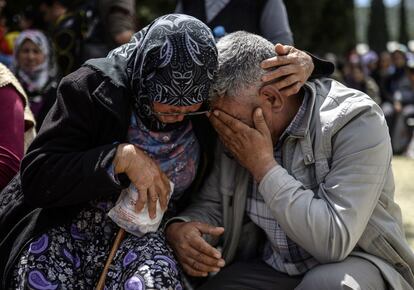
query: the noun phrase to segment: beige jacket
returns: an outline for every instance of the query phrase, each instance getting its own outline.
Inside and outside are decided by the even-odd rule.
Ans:
[[[16,78],[12,73],[7,67],[0,63],[0,88],[8,85],[12,85],[17,91],[20,95],[24,103],[25,108],[24,109],[25,130],[24,141],[24,153],[34,138],[36,134],[35,127],[35,120],[33,115],[29,108],[27,95],[22,87]]]
[[[350,255],[360,256],[376,264],[392,289],[402,290],[414,289],[414,255],[407,242],[404,234],[400,208],[394,201],[394,182],[391,164],[392,154],[388,129],[381,109],[371,98],[359,91],[347,88],[338,82],[327,78],[306,83],[305,87],[311,94],[310,106],[305,117],[300,132],[297,136],[288,136],[283,145],[283,164],[276,166],[268,172],[259,185],[259,191],[275,217],[289,237],[322,263],[338,262]],[[255,248],[255,226],[251,224],[243,224],[248,190],[248,173],[232,159],[223,154],[222,147],[219,143],[215,164],[215,168],[191,206],[178,218],[186,221],[197,220],[225,228],[223,247],[223,255],[227,263],[231,262],[236,254],[246,253]]]

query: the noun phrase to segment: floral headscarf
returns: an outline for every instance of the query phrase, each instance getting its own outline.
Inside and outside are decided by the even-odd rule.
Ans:
[[[129,88],[133,94],[135,111],[140,119],[151,129],[160,130],[167,130],[171,125],[160,122],[152,112],[152,102],[180,106],[188,106],[201,103],[208,99],[208,92],[217,68],[217,51],[214,39],[210,29],[205,24],[193,17],[180,14],[169,14],[159,18],[133,36],[130,42],[115,49],[109,53],[106,59],[99,59],[88,61],[87,65],[93,66],[120,84]]]

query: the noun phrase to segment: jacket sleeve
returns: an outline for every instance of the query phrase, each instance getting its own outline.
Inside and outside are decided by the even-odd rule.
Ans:
[[[63,79],[59,88],[56,102],[47,116],[39,134],[30,147],[26,157],[22,160],[21,170],[22,186],[26,202],[37,207],[58,207],[79,204],[104,196],[108,196],[121,191],[121,186],[114,181],[107,173],[107,169],[110,165],[116,151],[117,144],[96,144],[97,137],[102,113],[94,103],[88,90],[78,85],[79,78],[75,73]]]
[[[293,38],[291,30],[289,24],[286,8],[282,0],[267,0],[262,13],[260,22],[261,32],[263,36],[274,44],[279,43],[286,45],[293,45]]]
[[[314,69],[310,77],[310,79],[314,79],[324,77],[328,77],[333,74],[334,70],[335,70],[335,66],[332,62],[319,58],[308,52],[307,52],[311,57],[314,64]]]
[[[259,190],[277,220],[288,236],[322,263],[336,262],[345,259],[355,247],[365,228],[377,203],[390,168],[392,153],[387,127],[380,109],[377,105],[372,105],[345,120],[338,118],[341,128],[332,138],[332,161],[330,170],[325,179],[319,186],[316,194],[311,190],[305,189],[302,183],[289,174],[283,167],[277,165],[268,172],[259,185]]]
[[[222,217],[222,202],[220,190],[220,176],[221,172],[220,167],[221,162],[220,158],[223,154],[222,153],[221,146],[217,146],[221,148],[215,149],[215,155],[212,172],[209,175],[201,188],[200,192],[194,193],[194,197],[193,197],[189,207],[183,211],[180,215],[168,221],[167,224],[168,224],[174,221],[197,221],[209,224],[215,226],[223,226]]]

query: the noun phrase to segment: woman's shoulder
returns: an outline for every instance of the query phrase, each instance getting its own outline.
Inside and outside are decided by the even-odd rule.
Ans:
[[[110,98],[123,96],[122,99],[128,95],[125,88],[117,85],[107,76],[103,74],[99,71],[89,66],[83,66],[79,68],[79,69],[64,77],[59,84],[58,90],[63,91],[68,90],[78,95],[88,95],[92,97],[100,96],[105,95],[105,98]]]
[[[116,112],[117,115],[122,114],[127,115],[130,105],[130,95],[125,87],[117,86],[111,79],[92,67],[86,66],[82,66],[81,68],[63,78],[58,87],[57,98],[62,102],[68,105],[79,107],[80,106],[86,107],[91,106],[105,107],[110,110]]]
[[[70,85],[82,90],[86,89],[90,91],[96,89],[101,83],[105,81],[105,78],[98,72],[88,66],[82,66],[82,67],[62,78],[60,85]]]

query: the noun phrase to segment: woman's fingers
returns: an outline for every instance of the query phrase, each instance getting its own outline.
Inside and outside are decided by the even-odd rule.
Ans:
[[[287,89],[294,84],[299,83],[300,83],[300,77],[296,74],[292,74],[280,80],[275,83],[275,87],[280,91],[284,89]]]
[[[283,97],[288,97],[293,95],[299,92],[302,86],[303,85],[299,82],[297,82],[292,85],[281,90],[280,93],[282,96]]]
[[[168,178],[165,174],[161,172],[161,177],[159,185],[160,189],[159,200],[161,208],[161,209],[165,211],[167,208],[168,202],[168,198],[171,190],[170,186],[170,182]]]
[[[263,75],[262,80],[263,82],[278,81],[282,79],[291,75],[298,74],[296,73],[300,72],[300,68],[298,65],[290,64],[278,68],[274,70],[267,72]]]
[[[151,185],[148,190],[148,198],[147,203],[148,201],[148,208],[149,216],[152,220],[153,219],[156,217],[156,209],[158,198],[158,193],[157,193],[154,185]]]
[[[135,186],[138,192],[138,198],[136,202],[135,207],[136,211],[139,212],[143,209],[147,201],[148,190],[147,188],[138,186],[135,183]]]
[[[170,192],[170,182],[168,178],[161,170],[158,165],[153,159],[140,149],[134,145],[133,150],[132,157],[128,158],[124,158],[124,160],[129,160],[127,167],[126,165],[124,171],[136,188],[139,194],[135,206],[136,211],[140,212],[145,206],[147,203],[150,218],[156,218],[156,208],[158,200],[163,211],[166,210],[168,205],[168,196]]]

